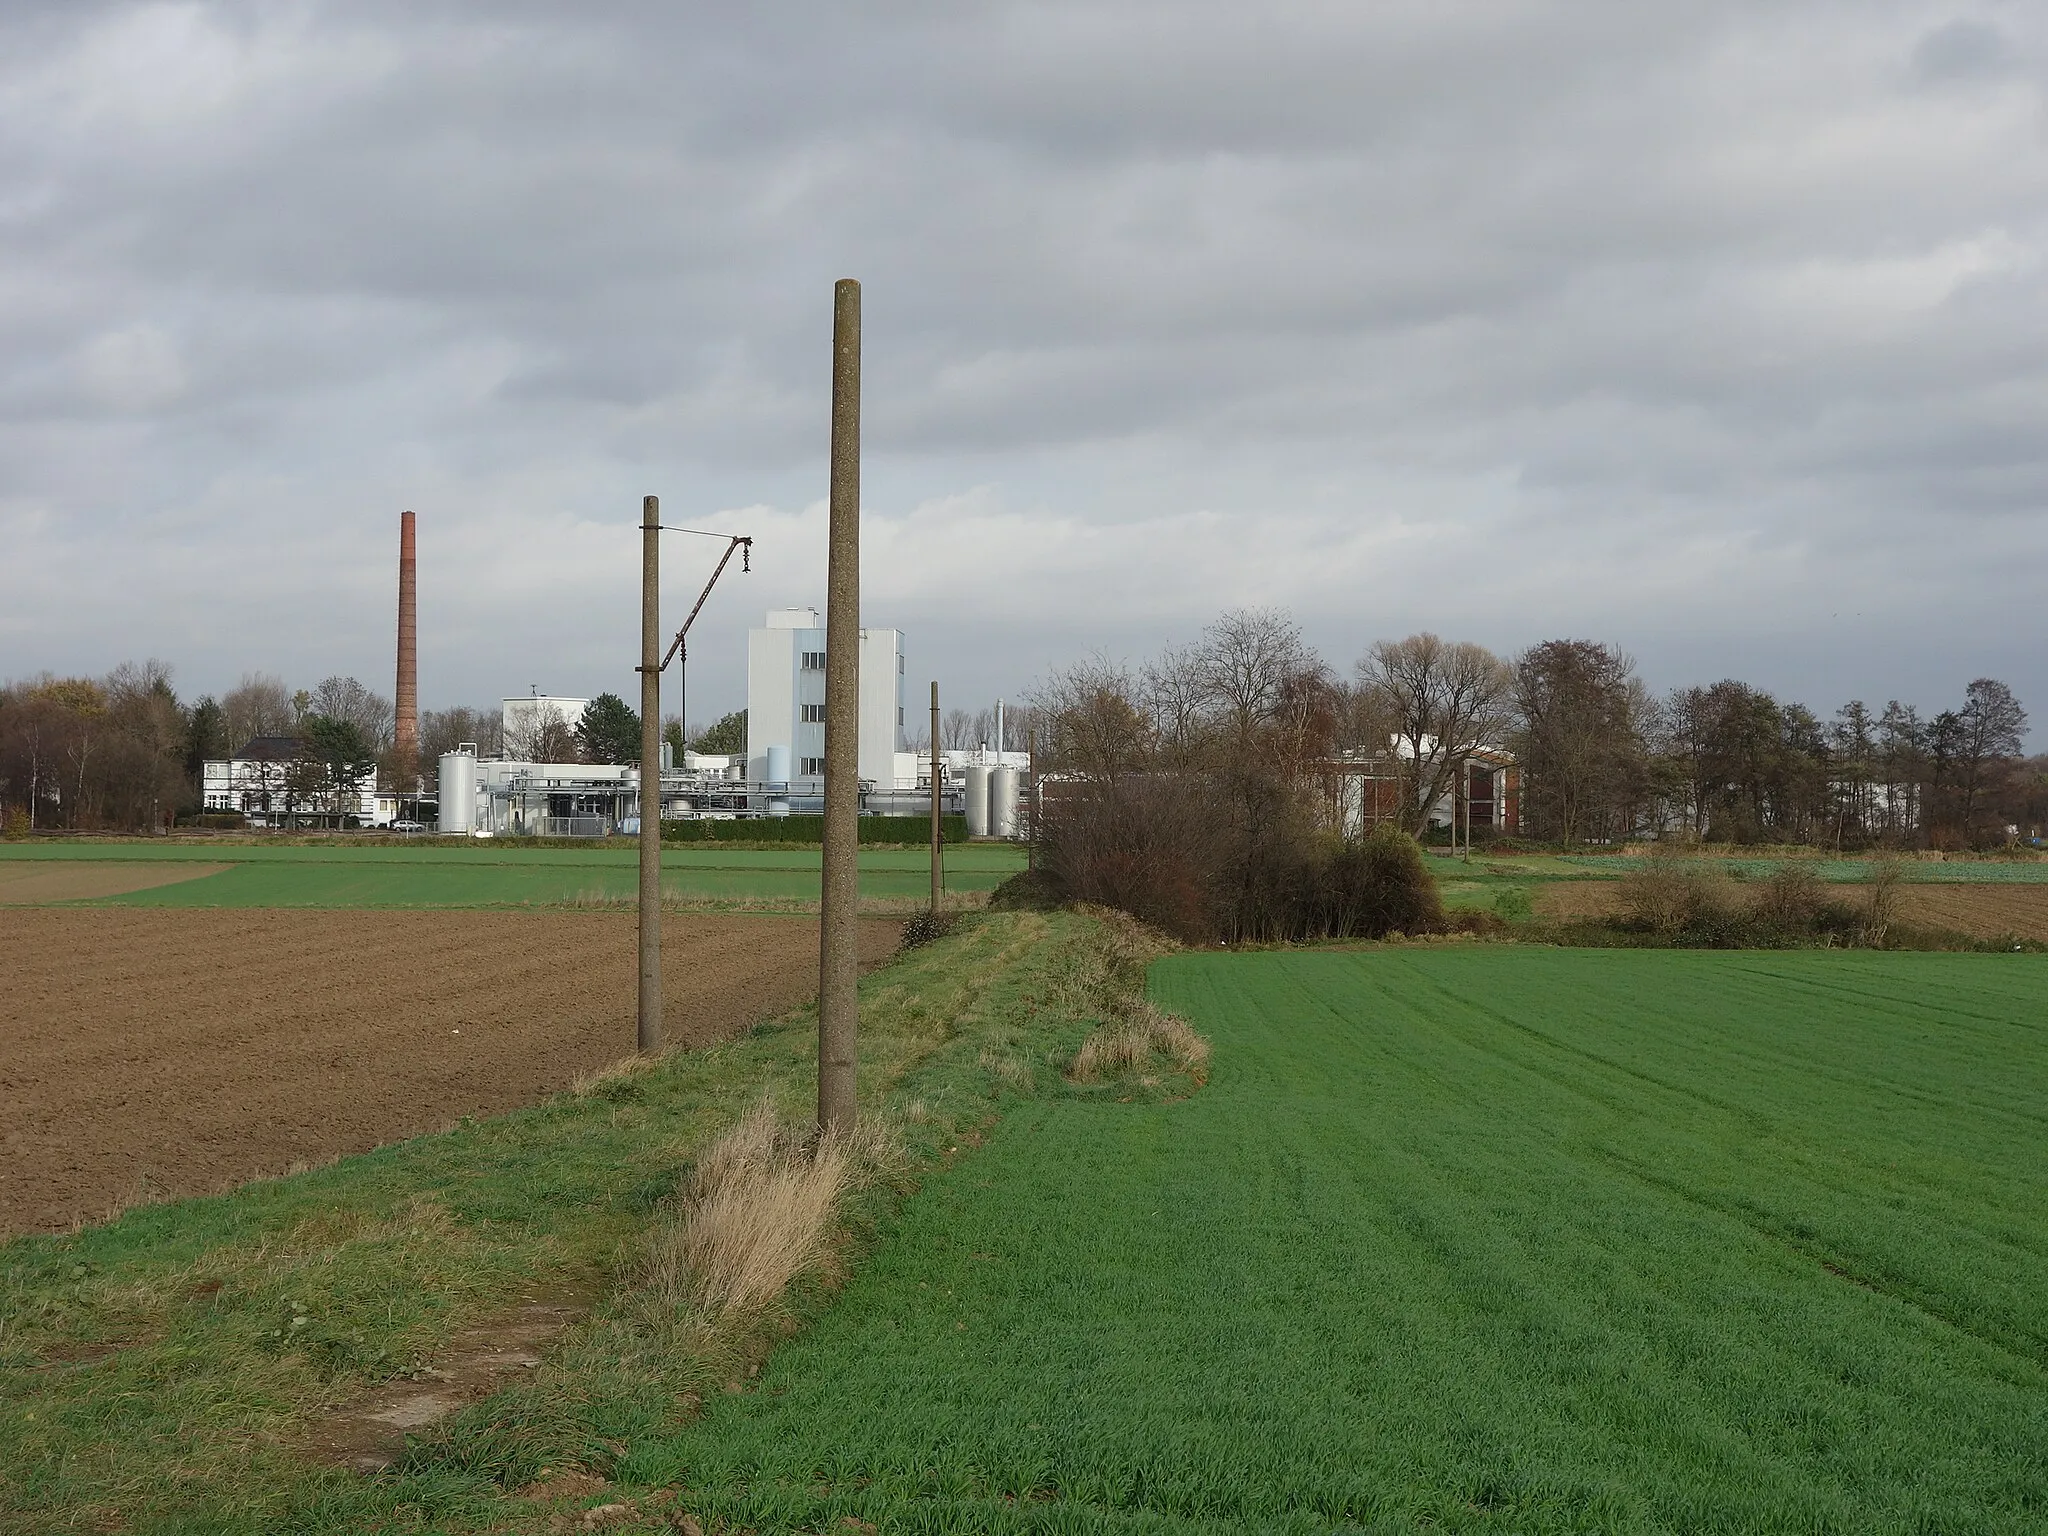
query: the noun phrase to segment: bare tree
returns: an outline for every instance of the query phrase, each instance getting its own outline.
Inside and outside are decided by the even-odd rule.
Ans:
[[[1485,648],[1468,642],[1449,643],[1425,632],[1398,642],[1381,641],[1356,665],[1361,682],[1376,693],[1395,726],[1403,794],[1402,827],[1414,833],[1426,826],[1432,810],[1452,791],[1460,768],[1476,748],[1501,745],[1512,718],[1513,673],[1503,661]]]
[[[543,703],[520,712],[513,728],[506,732],[505,744],[508,755],[515,759],[533,762],[578,762],[576,736],[558,707],[551,703]]]
[[[1194,648],[1171,648],[1146,666],[1141,676],[1141,698],[1163,763],[1181,770],[1196,765],[1207,747],[1206,715],[1208,690],[1202,658]]]
[[[1995,679],[1979,677],[1968,686],[1964,707],[1955,713],[1954,771],[1961,825],[1966,839],[1975,835],[1983,801],[2007,768],[2022,755],[2027,715],[2009,686]]]
[[[171,683],[171,667],[153,657],[142,663],[124,663],[108,675],[105,686],[110,721],[116,733],[119,761],[107,787],[110,800],[119,800],[114,814],[121,823],[160,829],[165,808],[174,810],[188,798],[182,759],[188,723]]]
[[[1534,832],[1572,844],[1587,836],[1625,834],[1643,785],[1646,751],[1643,730],[1648,700],[1628,657],[1616,648],[1584,640],[1550,640],[1529,649],[1514,662],[1515,702],[1523,722],[1516,743],[1521,764],[1523,816]]]
[[[382,750],[392,739],[395,716],[391,700],[373,692],[353,677],[330,676],[320,682],[310,693],[309,712],[331,720],[344,722],[359,730],[374,752]]]
[[[1882,787],[1881,826],[1889,841],[1906,842],[1920,828],[1922,792],[1928,775],[1927,728],[1916,707],[1891,699],[1877,722],[1877,770]]]
[[[1262,728],[1275,722],[1291,701],[1298,703],[1313,682],[1327,679],[1327,667],[1306,644],[1291,617],[1277,608],[1230,611],[1208,626],[1193,656],[1194,670],[1204,701],[1215,711],[1234,748],[1249,754]]]
[[[1140,688],[1128,671],[1099,657],[1051,675],[1032,696],[1042,757],[1040,771],[1075,774],[1092,781],[1110,783],[1150,765],[1156,741],[1150,720],[1140,703]]]
[[[292,706],[292,694],[281,678],[261,672],[250,672],[243,675],[237,687],[227,692],[220,700],[228,753],[238,753],[254,737],[289,735],[295,728],[297,715]]]
[[[944,711],[941,718],[942,748],[956,750],[971,748],[978,744],[974,735],[975,721],[972,712],[959,708],[951,708]]]
[[[446,710],[422,712],[419,733],[419,750],[422,763],[431,764],[464,743],[474,744],[484,756],[493,756],[502,751],[502,715],[500,709],[455,707]]]

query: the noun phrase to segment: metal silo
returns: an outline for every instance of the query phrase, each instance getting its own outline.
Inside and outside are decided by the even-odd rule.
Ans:
[[[1017,816],[1021,779],[1020,771],[1014,767],[1002,766],[993,770],[990,785],[990,831],[996,838],[1013,839],[1017,834]]]
[[[475,829],[476,793],[476,758],[474,752],[465,750],[443,754],[439,761],[439,804],[438,831],[450,835],[470,835]]]
[[[973,837],[986,837],[990,831],[990,790],[991,772],[986,766],[970,765],[964,771],[965,793],[965,812],[968,834]]]

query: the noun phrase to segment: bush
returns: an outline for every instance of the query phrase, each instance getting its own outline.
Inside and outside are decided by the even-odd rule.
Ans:
[[[928,908],[919,911],[905,926],[899,941],[899,951],[907,951],[935,941],[949,934],[957,923],[957,914],[936,912]]]
[[[1103,784],[1069,786],[1045,807],[1041,836],[1045,874],[1065,898],[1117,908],[1184,942],[1210,942],[1226,932],[1219,884],[1228,856],[1222,820],[1224,809],[1200,783],[1190,785],[1171,775],[1135,775]]]
[[[1871,919],[1827,898],[1827,892],[1807,865],[1788,861],[1754,885],[1753,893],[1741,900],[1736,879],[1687,864],[1675,851],[1654,850],[1643,866],[1622,879],[1616,927],[1675,948],[1775,948],[1867,942]]]
[[[177,824],[211,830],[238,830],[247,827],[247,818],[243,813],[236,811],[204,811],[180,815],[177,819]]]
[[[1340,842],[1331,849],[1319,883],[1327,906],[1322,930],[1326,936],[1381,938],[1394,931],[1412,935],[1445,931],[1447,924],[1437,884],[1425,866],[1417,841],[1391,824],[1383,823],[1362,840]]]
[[[1617,893],[1623,926],[1669,938],[1691,931],[1713,930],[1725,926],[1732,909],[1719,880],[1686,863],[1677,851],[1661,846],[1652,852],[1642,866],[1624,875]]]
[[[1288,797],[1263,783],[1221,784],[1202,775],[1132,775],[1110,784],[1068,787],[1046,805],[1041,832],[1043,878],[1061,897],[1115,907],[1185,942],[1275,942],[1442,932],[1448,927],[1439,895],[1415,839],[1389,825],[1360,841],[1315,832]]]
[[[1763,927],[1788,933],[1813,932],[1827,905],[1824,890],[1810,868],[1801,863],[1787,862],[1778,867],[1762,884],[1753,901],[1752,914]]]

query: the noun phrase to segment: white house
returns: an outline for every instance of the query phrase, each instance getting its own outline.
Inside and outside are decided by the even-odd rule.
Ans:
[[[339,797],[321,783],[322,771],[304,760],[301,741],[294,737],[267,736],[252,738],[233,759],[209,760],[202,763],[202,804],[206,811],[241,812],[255,825],[274,826],[287,820],[322,821],[351,817],[368,826],[382,823],[374,768],[364,774]]]

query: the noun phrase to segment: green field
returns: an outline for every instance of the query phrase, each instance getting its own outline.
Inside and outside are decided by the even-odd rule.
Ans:
[[[414,908],[542,905],[631,898],[637,889],[637,851],[621,845],[579,847],[414,843],[183,843],[137,840],[84,843],[25,843],[0,848],[0,861],[194,862],[232,864],[226,871],[93,903],[121,906],[271,908]],[[730,849],[713,845],[664,848],[664,892],[681,901],[811,901],[818,898],[820,855],[817,849]],[[860,855],[861,895],[873,899],[914,900],[929,894],[929,856],[921,849],[863,849]],[[996,844],[948,847],[945,857],[947,890],[956,894],[988,891],[1024,866],[1023,850]]]
[[[1637,953],[1462,947],[1175,957],[1155,967],[1154,993],[1214,1038],[1213,1082],[1180,1104],[1032,1100],[1015,1106],[982,1152],[927,1185],[833,1311],[775,1357],[756,1390],[719,1401],[686,1433],[631,1448],[617,1474],[629,1484],[684,1486],[692,1508],[758,1530],[824,1530],[849,1515],[891,1531],[2041,1532],[2048,1519],[2048,966],[2027,956]]]

